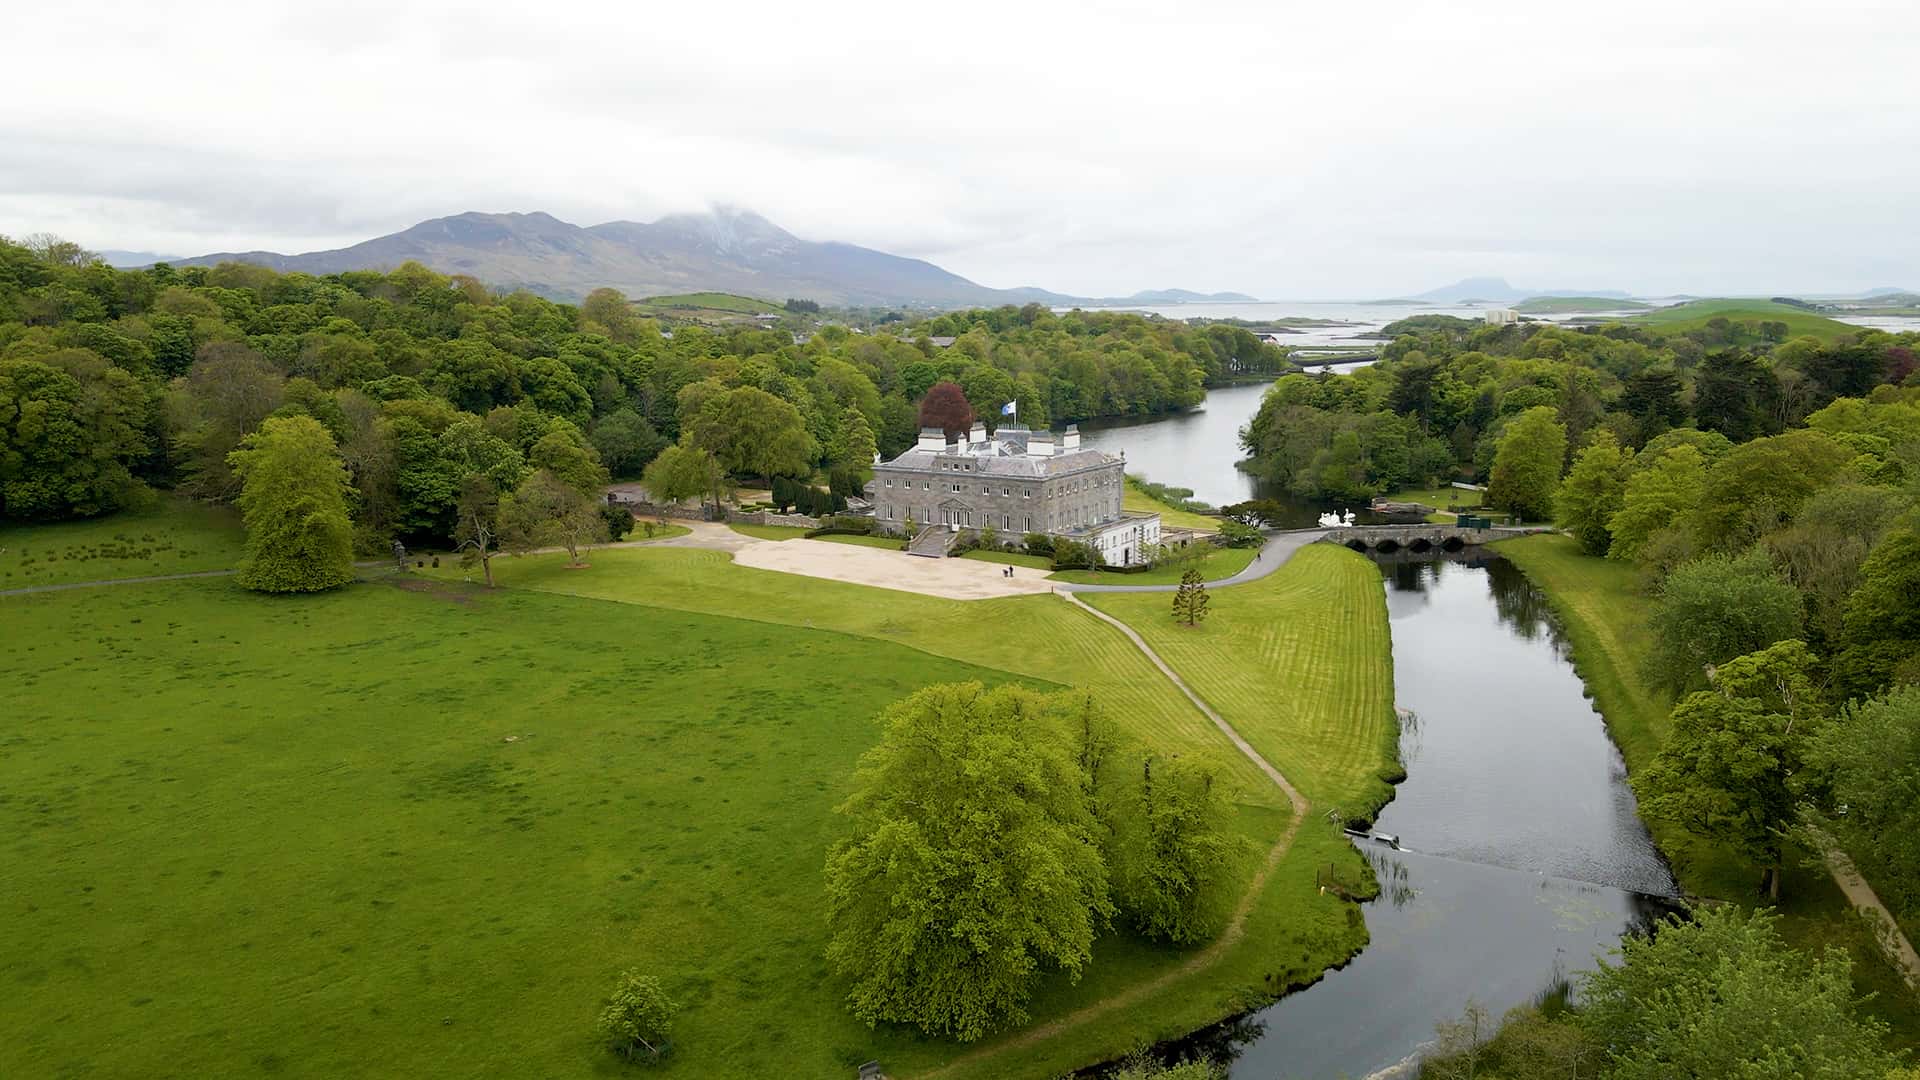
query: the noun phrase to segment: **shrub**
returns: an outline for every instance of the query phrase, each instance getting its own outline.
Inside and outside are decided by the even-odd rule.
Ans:
[[[1246,548],[1259,546],[1264,540],[1263,534],[1255,527],[1229,520],[1222,520],[1214,541],[1225,548]]]
[[[681,1006],[666,995],[656,978],[631,970],[623,973],[619,983],[599,1017],[598,1028],[614,1050],[630,1060],[656,1061],[668,1051],[673,1016]]]
[[[601,505],[600,512],[607,525],[608,533],[612,541],[618,542],[631,532],[634,525],[633,515],[626,507],[610,503]]]
[[[1024,548],[1028,554],[1044,557],[1050,557],[1054,555],[1055,549],[1055,541],[1053,537],[1043,533],[1027,533],[1024,538]]]

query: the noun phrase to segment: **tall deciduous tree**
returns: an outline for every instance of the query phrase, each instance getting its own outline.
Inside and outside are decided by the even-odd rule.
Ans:
[[[1896,679],[1920,683],[1920,590],[1920,529],[1911,526],[1891,530],[1876,544],[1859,569],[1859,582],[1847,601],[1843,615],[1837,673],[1846,692],[1862,695],[1873,693]]]
[[[120,507],[135,486],[129,467],[145,448],[146,395],[135,378],[86,349],[65,349],[36,360],[0,360],[0,518],[58,518],[95,515]]]
[[[1801,641],[1791,639],[1729,661],[1715,668],[1710,689],[1689,695],[1673,709],[1669,738],[1652,764],[1632,780],[1643,810],[1734,850],[1764,867],[1762,889],[1778,899],[1784,839],[1795,818],[1794,778],[1803,766],[1810,743],[1827,717],[1813,678],[1814,659]]]
[[[543,469],[535,472],[515,491],[502,499],[500,510],[501,533],[505,546],[520,554],[537,548],[557,546],[567,550],[570,566],[585,566],[582,551],[590,544],[604,541],[607,535],[606,523],[600,514],[598,502],[555,474]]]
[[[804,476],[810,469],[817,448],[801,414],[793,405],[756,387],[744,386],[714,394],[701,401],[683,432],[683,444],[708,452],[728,470],[743,474],[757,474],[770,482],[773,475]]]
[[[1517,515],[1526,520],[1546,520],[1552,517],[1553,502],[1566,452],[1566,430],[1557,420],[1555,410],[1547,406],[1536,406],[1528,409],[1510,422],[1499,442],[1491,472],[1488,497],[1494,507]]]
[[[1146,937],[1186,946],[1212,938],[1226,921],[1228,896],[1224,887],[1235,846],[1229,827],[1233,810],[1224,786],[1209,768],[1177,760],[1147,757],[1141,761],[1136,787],[1129,795],[1115,799],[1111,865],[1116,903],[1132,926]]]
[[[1619,962],[1582,975],[1579,1022],[1605,1056],[1597,1075],[1612,1080],[1661,1080],[1740,1077],[1752,1080],[1856,1080],[1887,1078],[1899,1061],[1883,1047],[1885,1026],[1861,1012],[1852,986],[1850,956],[1836,947],[1817,957],[1804,956],[1787,947],[1775,929],[1776,915],[1728,906],[1695,909],[1690,919],[1671,918],[1650,936],[1630,935],[1621,942]]]
[[[1076,977],[1089,961],[1094,933],[1114,912],[1081,772],[1061,733],[1076,703],[1009,686],[988,691],[971,683],[931,686],[886,710],[881,743],[862,757],[853,795],[841,808],[855,823],[855,835],[835,846],[827,862],[831,962],[852,984],[848,999],[856,1016],[866,1021],[903,1023],[969,1041],[1021,1019],[1040,973],[1051,967]]]
[[[858,409],[849,406],[843,410],[835,464],[839,469],[853,473],[862,484],[871,477],[877,447],[874,433],[866,418]]]
[[[1824,432],[1802,430],[1754,440],[1734,447],[1710,467],[1705,487],[1692,525],[1704,549],[1728,551],[1742,550],[1766,533],[1789,522],[1813,491],[1833,481],[1856,454]]]
[[[960,386],[950,381],[933,383],[919,403],[919,423],[922,428],[940,428],[950,437],[961,437],[968,433],[974,418],[974,411]]]
[[[535,443],[528,454],[528,461],[533,468],[549,472],[585,495],[596,497],[608,481],[608,475],[595,449],[573,424],[556,420],[548,432]]]
[[[1560,487],[1556,501],[1557,523],[1571,532],[1588,555],[1606,555],[1611,543],[1611,521],[1623,505],[1624,478],[1631,453],[1620,448],[1611,432],[1601,428],[1579,453]]]
[[[1649,467],[1633,471],[1624,482],[1619,508],[1608,521],[1609,538],[1608,558],[1630,560],[1637,558],[1652,534],[1673,524],[1697,505],[1705,485],[1704,459],[1697,448],[1682,445],[1665,449]]]
[[[670,446],[661,452],[644,470],[642,484],[654,502],[665,505],[675,504],[687,498],[711,497],[716,506],[724,499],[725,471],[712,455],[701,449],[678,446]]]
[[[487,588],[495,587],[490,562],[498,547],[501,533],[499,491],[492,480],[485,475],[468,475],[463,484],[458,504],[454,536],[457,550],[461,552],[464,565],[480,565]]]
[[[238,501],[246,529],[246,553],[239,567],[238,582],[246,588],[269,592],[312,592],[338,587],[352,580],[352,534],[347,508],[348,477],[330,434],[311,417],[297,416],[270,419],[228,456],[242,487]]]
[[[1802,606],[1798,592],[1775,576],[1771,562],[1760,552],[1751,552],[1736,559],[1710,555],[1682,566],[1668,576],[1648,620],[1656,644],[1647,661],[1647,675],[1661,685],[1678,690],[1704,685],[1706,668],[1799,635]]]
[[[1920,904],[1920,684],[1896,687],[1883,696],[1851,703],[1817,733],[1808,750],[1812,782],[1805,786],[1829,814],[1824,824],[1836,834],[1886,902],[1894,911],[1910,911]]]

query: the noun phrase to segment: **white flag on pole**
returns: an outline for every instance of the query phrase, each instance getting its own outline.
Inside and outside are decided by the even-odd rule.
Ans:
[[[1017,401],[1009,401],[1002,406],[1001,413],[1004,416],[1015,416],[1017,409]]]

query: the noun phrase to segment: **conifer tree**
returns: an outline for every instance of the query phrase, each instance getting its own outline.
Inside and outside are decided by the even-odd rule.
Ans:
[[[1173,614],[1176,620],[1188,626],[1195,626],[1206,617],[1209,598],[1198,569],[1189,567],[1183,574],[1181,582],[1173,597]]]

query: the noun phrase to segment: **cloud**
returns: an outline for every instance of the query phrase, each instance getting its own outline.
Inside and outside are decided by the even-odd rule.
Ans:
[[[1920,144],[1905,82],[1920,23],[1911,5],[1842,1],[1821,6],[1623,3],[1603,10],[1525,3],[970,4],[964,11],[873,3],[814,5],[800,21],[790,6],[586,4],[535,10],[501,3],[291,6],[262,18],[260,5],[216,2],[38,6],[12,15],[12,81],[34,88],[34,107],[0,114],[0,232],[58,231],[94,246],[184,252],[335,247],[459,210],[544,210],[583,224],[728,203],[752,207],[806,238],[844,240],[933,260],[982,282],[1104,294],[1171,285],[1299,297],[1383,295],[1490,272],[1527,284],[1695,291],[1846,288],[1920,280],[1920,256],[1904,238],[1920,233]]]

